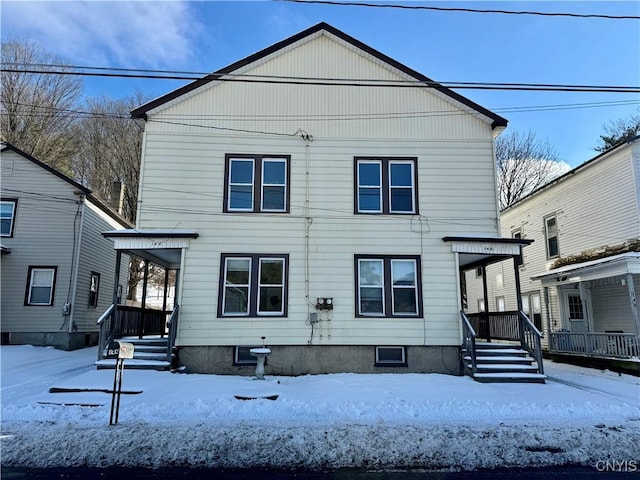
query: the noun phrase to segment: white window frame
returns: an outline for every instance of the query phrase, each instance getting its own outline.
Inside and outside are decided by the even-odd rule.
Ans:
[[[245,257],[240,256],[236,257],[225,257],[224,267],[222,305],[221,309],[224,316],[227,317],[243,317],[249,315],[251,304],[251,284],[252,262],[252,257]],[[246,312],[225,312],[227,289],[230,288],[238,288],[240,287],[247,287],[247,301]],[[230,260],[241,260],[245,261],[248,260],[249,264],[249,269],[248,274],[249,280],[247,284],[229,284],[227,281],[228,264]]]
[[[286,260],[282,257],[260,257],[259,259],[257,285],[256,306],[256,311],[259,316],[282,316],[284,312],[285,292],[285,268]],[[282,289],[281,303],[281,307],[279,311],[266,311],[260,310],[260,305],[261,291],[263,287],[265,288],[274,287],[278,287]],[[271,263],[277,261],[281,263],[281,272],[282,284],[261,284],[262,272],[262,267],[263,263],[269,262]]]
[[[388,181],[389,185],[388,198],[388,208],[390,213],[395,214],[412,214],[416,213],[415,177],[415,162],[408,160],[388,160]],[[409,165],[411,172],[411,184],[409,187],[405,186],[392,186],[391,181],[392,176],[391,171],[392,165],[408,165]],[[411,210],[392,210],[392,192],[394,189],[411,190]]]
[[[544,218],[545,244],[546,248],[547,258],[554,258],[560,256],[559,237],[559,229],[557,215],[553,214],[555,215],[550,215]],[[550,236],[549,229],[549,221],[552,220],[555,222],[555,235]],[[553,255],[550,248],[550,239],[555,238],[556,250],[557,250]]]
[[[32,306],[52,306],[54,302],[54,295],[56,278],[57,268],[55,267],[29,267],[29,278],[27,294],[25,301],[25,305]],[[49,288],[49,299],[47,303],[39,302],[32,302],[33,288]],[[50,272],[50,282],[46,284],[34,284],[34,279],[36,272]]]
[[[356,194],[357,198],[357,209],[358,213],[382,213],[384,208],[383,187],[383,164],[382,160],[357,160],[356,164],[357,176],[357,184],[356,186],[357,190]],[[380,208],[376,210],[372,209],[363,209],[360,204],[360,188],[369,189],[377,189],[378,193],[379,203]],[[379,176],[379,184],[376,185],[372,184],[371,185],[367,184],[365,185],[361,184],[360,175],[360,165],[364,164],[372,164],[378,166]]]
[[[402,346],[375,346],[375,366],[407,366],[406,347]],[[385,360],[380,360],[380,350],[383,349],[400,350],[401,354],[401,361]]]
[[[358,311],[359,315],[369,317],[384,317],[386,309],[385,300],[385,288],[384,284],[385,272],[385,261],[381,258],[360,258],[358,261]],[[381,296],[382,300],[382,311],[378,313],[364,312],[362,310],[362,287],[367,288],[379,288],[382,294]],[[361,271],[360,267],[363,262],[376,262],[381,264],[381,284],[367,284],[363,285],[361,282]]]
[[[231,212],[250,212],[254,210],[255,194],[255,185],[256,181],[255,176],[255,158],[230,157],[229,160],[228,187],[227,210]],[[234,186],[251,186],[251,206],[248,208],[239,208],[231,206],[232,188]],[[252,166],[251,171],[251,183],[234,183],[231,181],[232,177],[233,165],[234,162],[250,162]]]
[[[287,158],[282,158],[269,157],[267,158],[263,158],[261,164],[261,186],[260,211],[265,212],[285,212],[287,208],[286,201],[287,203]],[[283,198],[283,204],[282,208],[265,208],[264,203],[265,193],[265,187],[284,187]],[[284,164],[284,178],[282,184],[264,183],[265,173],[265,163],[280,163]]]
[[[393,316],[404,315],[408,315],[413,316],[418,314],[419,308],[418,302],[419,302],[418,294],[417,275],[417,262],[413,259],[390,259],[391,269],[391,279],[392,314]],[[414,297],[416,309],[416,312],[400,312],[396,311],[395,293],[396,289],[412,289],[414,293]],[[394,285],[393,280],[394,264],[399,263],[413,263],[413,286],[403,285]]]
[[[15,222],[15,217],[17,204],[17,200],[13,199],[4,199],[0,200],[0,204],[4,205],[5,204],[11,204],[12,208],[11,209],[11,213],[9,217],[2,217],[2,220],[8,219],[10,220],[9,225],[9,233],[2,233],[0,230],[0,237],[13,237],[13,234]]]

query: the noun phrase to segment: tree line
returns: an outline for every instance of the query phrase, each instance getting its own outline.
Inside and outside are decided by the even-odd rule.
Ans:
[[[84,99],[82,79],[73,75],[18,72],[7,72],[2,69],[1,80],[0,140],[10,143],[36,158],[64,173],[93,191],[94,195],[118,210],[124,218],[135,224],[143,129],[144,124],[130,117],[130,111],[151,99],[142,92],[120,99],[104,97]],[[509,206],[564,172],[555,149],[548,142],[539,140],[534,132],[513,131],[499,136],[496,141],[496,167],[500,210]],[[2,41],[1,63],[15,69],[36,64],[45,72],[53,64],[57,71],[65,71],[65,62],[33,42],[21,40]],[[594,150],[601,152],[640,134],[640,109],[638,114],[610,122],[604,126],[604,132]]]

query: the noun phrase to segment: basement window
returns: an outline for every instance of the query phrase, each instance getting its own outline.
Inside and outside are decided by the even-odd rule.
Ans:
[[[406,354],[406,347],[400,346],[375,346],[375,367],[407,367]]]
[[[233,365],[238,366],[253,365],[253,366],[257,365],[257,358],[249,353],[251,348],[258,348],[255,346],[236,346],[234,350],[234,358]]]

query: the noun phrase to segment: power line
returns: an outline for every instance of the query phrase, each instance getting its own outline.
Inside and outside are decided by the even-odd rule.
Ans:
[[[292,3],[313,4],[321,4],[339,6],[353,6],[379,8],[386,8],[412,10],[427,10],[432,11],[455,12],[495,14],[522,15],[527,15],[557,17],[588,18],[623,20],[639,20],[640,16],[593,14],[564,13],[552,12],[528,11],[513,11],[493,9],[476,9],[470,8],[440,7],[413,5],[387,4],[344,1],[320,0],[279,0]]]
[[[450,81],[440,82],[425,80],[394,80],[305,77],[272,76],[266,75],[222,74],[212,73],[204,77],[213,81],[270,84],[332,86],[387,88],[405,88],[444,87],[452,89],[493,90],[544,91],[607,93],[640,93],[640,87],[634,86],[528,83],[480,82],[474,82]],[[48,70],[28,68],[5,68],[2,73],[24,73],[48,75],[65,75],[113,78],[135,78],[169,80],[197,80],[203,78],[189,75],[173,75],[165,74],[158,70],[158,75],[151,75],[147,73],[125,73],[87,72],[75,70]],[[115,68],[110,70],[117,72],[124,70]],[[22,65],[27,67],[31,64],[17,64],[10,65]],[[79,67],[91,69],[103,67]]]

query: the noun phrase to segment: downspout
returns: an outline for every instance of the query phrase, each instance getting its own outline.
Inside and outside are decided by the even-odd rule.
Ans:
[[[68,333],[72,335],[74,324],[74,315],[76,306],[76,302],[79,265],[80,261],[80,255],[84,225],[85,210],[86,202],[86,198],[83,194],[80,198],[81,207],[79,211],[80,217],[80,221],[79,230],[77,236],[77,240],[74,263],[74,267],[72,273],[72,289],[70,303],[70,312],[68,326]]]
[[[627,288],[629,295],[632,317],[634,321],[636,335],[640,340],[640,320],[637,303],[637,299],[635,293],[635,287],[632,273],[627,273],[627,277],[626,280],[627,284]]]

